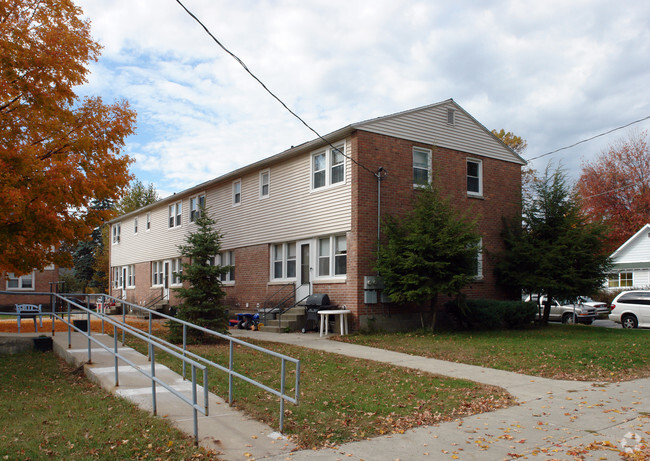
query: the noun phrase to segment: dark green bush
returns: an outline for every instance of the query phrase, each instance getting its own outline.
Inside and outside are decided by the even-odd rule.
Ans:
[[[463,329],[476,330],[514,329],[527,327],[534,321],[537,310],[536,303],[517,301],[504,301],[485,299],[461,299],[446,303],[445,306],[448,313],[456,319],[458,326]]]

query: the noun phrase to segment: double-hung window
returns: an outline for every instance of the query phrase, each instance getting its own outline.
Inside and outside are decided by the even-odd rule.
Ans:
[[[431,182],[431,150],[417,147],[414,147],[412,156],[413,164],[413,181],[414,187],[425,187]]]
[[[328,148],[327,150],[315,153],[312,157],[312,188],[315,189],[345,183],[345,165],[344,144],[340,144],[334,148]]]
[[[151,228],[151,213],[147,213],[146,216],[146,231],[149,231]]]
[[[116,244],[120,242],[121,226],[121,224],[120,223],[117,223],[112,225],[112,244]]]
[[[8,290],[34,290],[34,275],[33,273],[21,276],[16,276],[12,273],[8,273],[7,276],[7,286],[6,284]]]
[[[338,236],[332,236],[318,239],[318,243],[317,247],[318,251],[318,277],[336,276],[335,277],[345,276],[347,272],[347,247],[345,234]]]
[[[467,164],[466,168],[467,172],[467,194],[475,196],[483,196],[482,166],[482,162],[480,160],[472,159],[467,159]]]
[[[233,196],[232,201],[233,205],[239,205],[241,202],[241,180],[237,180],[232,183]]]
[[[477,246],[478,251],[477,252],[474,269],[472,275],[474,275],[475,279],[483,279],[483,239],[481,238]]]
[[[268,169],[264,171],[260,172],[260,198],[265,198],[269,197],[270,191],[270,173]]]
[[[220,279],[222,282],[227,283],[229,282],[234,283],[235,279],[235,258],[234,251],[228,251],[220,253],[217,257],[211,259],[209,263],[212,264],[217,264],[222,267],[231,266],[228,272],[221,274]]]
[[[164,270],[163,261],[154,261],[150,264],[152,264],[152,286],[159,286],[164,284]]]
[[[190,222],[195,222],[199,215],[200,210],[202,210],[205,206],[205,195],[199,195],[190,199]]]
[[[176,258],[171,260],[171,285],[181,285],[181,280],[182,266],[180,258]]]
[[[137,234],[138,232],[138,217],[135,217],[134,220],[134,234]]]
[[[178,202],[169,206],[169,228],[179,227],[181,225],[182,207],[182,202]]]
[[[130,287],[135,287],[135,266],[133,265],[128,265],[127,268],[127,286]]]
[[[272,245],[272,279],[294,279],[296,276],[296,243],[284,243],[282,244],[276,244]]]

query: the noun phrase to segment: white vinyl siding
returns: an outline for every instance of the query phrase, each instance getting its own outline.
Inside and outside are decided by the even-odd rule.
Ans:
[[[450,101],[446,101],[429,106],[360,123],[354,124],[354,127],[362,130],[436,146],[487,157],[522,164],[524,163],[493,136],[486,128],[464,111],[460,109]],[[449,109],[453,110],[454,124],[452,128],[448,122]]]
[[[272,192],[266,200],[245,200],[237,207],[232,206],[232,182],[229,178],[216,185],[205,190],[206,206],[217,220],[217,227],[223,234],[222,247],[235,248],[277,242],[293,242],[310,238],[316,235],[329,235],[345,233],[351,229],[351,187],[349,162],[345,162],[345,181],[336,187],[327,188],[314,193],[311,189],[311,152],[273,165]],[[131,234],[123,236],[121,244],[111,248],[111,262],[113,266],[169,259],[179,256],[178,245],[183,244],[187,233],[194,230],[195,226],[185,226],[189,221],[189,212],[182,215],[180,232],[168,232],[168,202],[149,210],[151,218],[151,231],[141,234],[136,241]],[[259,169],[241,176],[241,192],[243,197],[259,197]],[[350,151],[349,140],[345,151]],[[190,194],[184,200],[189,200]]]

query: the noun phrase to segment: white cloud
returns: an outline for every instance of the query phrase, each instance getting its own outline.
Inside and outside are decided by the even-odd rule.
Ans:
[[[448,3],[421,1],[300,1],[296,0],[228,2],[224,0],[184,0],[185,5],[274,92],[322,134],[352,123],[453,97],[488,128],[505,128],[529,140],[529,156],[539,155],[650,114],[650,93],[647,60],[650,49],[650,6],[649,2],[571,1],[460,1]],[[93,22],[93,34],[105,47],[83,91],[109,99],[127,98],[138,113],[138,134],[130,139],[126,151],[136,158],[135,175],[169,193],[191,186],[315,137],[294,119],[209,38],[203,30],[174,2],[116,0],[109,2],[77,1]],[[576,177],[582,155],[594,155],[623,132],[556,155]],[[547,158],[533,164],[543,169]]]

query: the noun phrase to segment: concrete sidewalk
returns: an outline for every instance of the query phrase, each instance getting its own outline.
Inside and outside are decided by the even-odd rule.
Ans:
[[[199,413],[198,424],[199,439],[201,446],[214,451],[224,460],[246,460],[252,458],[264,458],[289,452],[296,447],[274,429],[232,408],[222,399],[211,393],[209,393],[209,417]],[[115,371],[113,354],[92,343],[91,353],[92,363],[88,363],[88,341],[85,335],[72,333],[71,348],[68,348],[68,334],[59,332],[54,336],[53,345],[54,351],[69,363],[75,366],[83,366],[87,377],[112,393],[126,398],[147,411],[152,411],[152,388],[150,379],[123,361],[118,361],[119,386],[115,386]],[[191,406],[181,400],[163,387],[157,385],[157,414],[168,420],[175,426],[189,435],[194,435],[193,413]],[[155,370],[156,376],[191,399],[191,381],[186,380],[165,366],[157,363]],[[146,357],[131,348],[118,346],[119,353],[146,371],[151,371],[151,364]],[[113,338],[106,335],[93,333],[92,336],[113,349]],[[198,385],[197,398],[200,404],[203,402],[203,388]]]
[[[396,434],[345,444],[336,449],[294,452],[289,455],[269,456],[273,460],[330,460],[334,459],[367,460],[440,460],[447,459],[476,460],[495,460],[524,458],[561,459],[621,459],[621,453],[626,448],[638,451],[640,440],[646,441],[650,432],[650,379],[608,384],[585,382],[552,380],[475,366],[447,362],[329,340],[316,334],[284,334],[237,330],[233,335],[290,344],[417,369],[436,374],[467,379],[504,388],[519,400],[520,405],[505,409],[464,418],[458,421],[410,430],[402,434]]]

